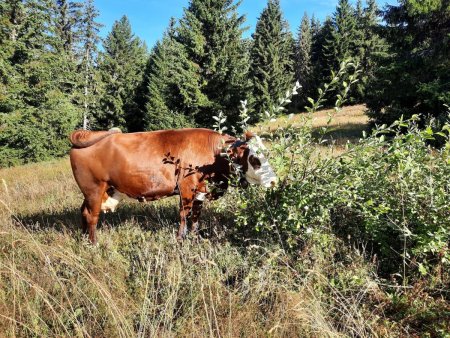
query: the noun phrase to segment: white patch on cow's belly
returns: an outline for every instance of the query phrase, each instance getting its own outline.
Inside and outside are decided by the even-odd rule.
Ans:
[[[199,192],[198,191],[195,197],[195,200],[199,201],[203,201],[201,202],[205,201],[205,196],[206,198],[207,193]]]
[[[101,210],[106,213],[107,212],[115,212],[116,209],[118,205],[121,200],[129,198],[127,195],[123,194],[116,190],[113,194],[112,196],[108,196],[108,199],[104,202],[102,202],[101,206]]]

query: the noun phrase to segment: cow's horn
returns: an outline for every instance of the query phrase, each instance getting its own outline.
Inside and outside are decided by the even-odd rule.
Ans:
[[[255,134],[254,133],[250,131],[246,131],[244,134],[244,140],[247,141],[248,141],[254,137],[255,137]]]

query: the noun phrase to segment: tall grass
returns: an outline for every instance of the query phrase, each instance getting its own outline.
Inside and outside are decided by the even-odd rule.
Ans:
[[[218,239],[195,241],[187,240],[181,247],[176,242],[172,225],[162,226],[155,231],[147,230],[146,220],[127,219],[119,224],[106,223],[99,235],[99,247],[90,246],[72,227],[53,228],[49,222],[46,228],[30,221],[23,221],[20,215],[10,214],[11,219],[2,218],[0,245],[0,278],[2,286],[0,296],[0,331],[9,336],[93,336],[97,337],[208,336],[232,337],[239,336],[343,336],[354,333],[359,336],[365,336],[371,332],[358,311],[359,294],[354,300],[346,298],[330,284],[323,272],[325,258],[312,264],[310,271],[302,271],[302,263],[294,260],[279,247],[260,245],[245,247]],[[216,231],[223,231],[220,223],[227,220],[211,212],[206,220]],[[323,293],[328,288],[336,302],[331,303]],[[146,211],[163,213],[156,207]],[[339,316],[345,316],[345,321],[341,323]],[[362,264],[360,273],[366,274]],[[61,215],[62,223],[67,216]]]

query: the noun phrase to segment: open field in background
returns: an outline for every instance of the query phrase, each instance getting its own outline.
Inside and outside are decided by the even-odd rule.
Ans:
[[[273,121],[261,123],[252,130],[258,133],[269,133],[288,126],[295,128],[300,128],[309,123],[315,129],[326,127],[331,128],[326,136],[336,141],[336,145],[342,145],[349,141],[355,141],[362,137],[362,133],[368,126],[369,118],[365,115],[366,105],[355,105],[344,107],[337,112],[333,109],[327,109],[319,111],[313,114],[311,119],[309,113],[304,113],[294,114],[287,116],[281,116]]]
[[[365,115],[366,105],[354,105],[352,106],[346,106],[337,112],[333,109],[327,109],[321,110],[311,115],[306,112],[281,116],[271,121],[263,122],[250,129],[263,137],[269,135],[281,129],[291,128],[298,129],[307,125],[312,127],[314,134],[318,139],[322,128],[327,128],[327,132],[322,136],[328,141],[322,144],[315,144],[315,151],[318,156],[335,157],[345,153],[347,143],[356,143],[362,136],[363,131],[368,129],[369,118]]]
[[[421,330],[421,325],[432,325],[415,318],[423,303],[394,305],[390,294],[383,291],[375,273],[377,263],[364,260],[364,252],[342,241],[320,245],[306,244],[294,255],[289,255],[277,241],[269,243],[249,237],[242,229],[235,229],[234,215],[222,207],[233,203],[233,193],[228,194],[221,200],[207,204],[201,218],[204,240],[187,239],[181,246],[174,240],[178,218],[178,197],[148,204],[130,203],[121,204],[117,213],[102,215],[98,235],[99,246],[93,247],[79,234],[79,208],[83,199],[73,179],[68,158],[59,160],[0,170],[0,336],[13,337],[47,336],[110,337],[204,337],[368,337],[379,336],[402,337]],[[344,151],[343,144],[358,139],[367,122],[362,106],[344,107],[331,122],[338,144],[323,148],[332,153]],[[290,119],[286,117],[258,128],[263,133],[288,123],[300,126],[304,122],[301,114]],[[318,128],[327,124],[327,111],[315,114],[312,124]],[[420,287],[410,293],[434,302]],[[446,302],[433,304],[445,317]],[[404,319],[395,316],[401,311],[408,312],[409,306],[415,309]]]

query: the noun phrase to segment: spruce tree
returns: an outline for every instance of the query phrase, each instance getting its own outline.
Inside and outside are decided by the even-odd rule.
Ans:
[[[353,97],[352,100],[359,102],[363,102],[365,95],[365,90],[367,83],[367,73],[368,69],[365,68],[363,64],[363,60],[368,58],[370,54],[369,50],[367,48],[367,41],[368,37],[366,33],[365,20],[365,10],[362,4],[362,0],[358,0],[356,6],[354,15],[356,19],[356,23],[354,35],[353,46],[353,51],[351,51],[351,56],[354,62],[358,63],[362,74],[361,75],[358,81],[353,88],[352,93]]]
[[[319,20],[316,18],[314,14],[313,13],[311,20],[311,25],[310,23],[311,28],[311,32],[312,38],[313,40],[319,33],[321,28],[321,24]]]
[[[449,34],[450,20],[450,9],[447,1],[441,0],[422,2],[410,0],[406,0],[395,6],[388,6],[384,13],[384,19],[387,24],[377,27],[390,46],[384,55],[378,55],[377,66],[375,70],[375,77],[368,86],[368,104],[370,115],[377,123],[390,123],[402,116],[408,118],[415,114],[422,116],[424,121],[427,117],[434,117],[436,122],[445,120],[448,115],[448,109],[445,105],[450,103],[450,38]]]
[[[212,117],[222,110],[228,117],[227,121],[231,124],[237,121],[239,112],[239,102],[246,97],[249,83],[247,79],[248,61],[245,56],[245,49],[241,38],[243,31],[242,25],[246,17],[238,15],[237,11],[240,1],[226,0],[207,1],[201,0],[191,0],[180,22],[177,39],[186,49],[189,60],[196,69],[200,77],[198,90],[207,98],[198,103],[198,111],[194,117],[197,124],[211,127],[214,121]]]
[[[56,42],[55,49],[59,56],[60,63],[65,63],[63,80],[60,83],[61,90],[70,98],[75,101],[79,87],[79,83],[80,79],[77,70],[78,65],[77,52],[76,48],[78,43],[78,32],[81,21],[80,22],[82,4],[81,2],[77,2],[65,0],[57,0],[55,3],[55,13],[53,17],[53,25],[55,29],[55,38]]]
[[[309,19],[307,13],[305,12],[298,30],[298,35],[296,53],[295,65],[296,77],[302,86],[302,95],[297,97],[297,108],[305,104],[306,98],[312,96],[313,82],[312,84],[313,76],[312,53],[312,41],[313,37]]]
[[[21,76],[15,66],[17,62],[14,57],[18,48],[17,36],[20,25],[23,23],[25,16],[25,9],[21,1],[7,0],[0,3],[0,21],[2,25],[2,29],[0,29],[0,113],[9,113],[17,109],[23,105],[22,101],[19,94],[23,85],[21,80]]]
[[[277,107],[280,98],[284,97],[286,90],[292,85],[294,78],[293,66],[292,43],[293,40],[287,24],[283,17],[279,1],[277,0],[269,0],[266,7],[261,14],[258,20],[253,38],[253,45],[251,51],[251,66],[250,73],[253,83],[253,109],[254,113],[253,117],[253,121],[257,121],[264,117],[265,110],[276,114],[273,106]]]
[[[324,46],[326,55],[332,63],[331,65],[331,69],[338,69],[340,62],[356,55],[355,44],[357,33],[357,23],[355,15],[355,11],[348,0],[339,0],[339,2],[335,12],[332,18],[334,28],[331,32],[331,39],[327,40]]]
[[[361,73],[360,80],[357,84],[357,88],[361,88],[362,94],[362,100],[366,101],[366,94],[370,82],[374,80],[375,73],[377,66],[377,61],[382,57],[386,55],[387,48],[386,43],[381,37],[378,31],[379,27],[378,9],[375,0],[368,0],[366,9],[364,7],[361,28],[362,26],[362,48],[363,52],[360,59],[360,66],[362,71]]]
[[[355,11],[355,13],[357,24],[362,20],[364,12],[362,1],[363,0],[357,0]]]
[[[80,60],[79,69],[79,74],[80,94],[79,101],[83,108],[83,112],[82,125],[83,129],[88,129],[90,123],[94,123],[97,109],[99,104],[98,99],[99,89],[98,84],[101,83],[98,71],[96,67],[98,52],[98,45],[100,38],[98,34],[99,30],[102,25],[96,21],[99,15],[98,10],[95,8],[93,0],[86,0],[83,6],[79,33],[80,37],[79,41],[78,56]]]
[[[327,17],[317,33],[313,35],[312,56],[312,62],[314,65],[314,75],[315,89],[327,82],[329,82],[329,79],[331,72],[334,68],[334,55],[329,52],[328,43],[332,40],[335,33],[335,28],[331,17]]]
[[[9,101],[6,106],[0,103],[0,122],[2,129],[0,136],[0,165],[8,165],[47,159],[65,154],[68,148],[67,135],[75,126],[77,111],[71,100],[71,96],[66,93],[64,84],[66,80],[68,65],[68,59],[61,56],[57,48],[62,44],[57,34],[53,19],[56,17],[54,3],[46,0],[42,1],[29,0],[20,3],[12,1],[2,8],[1,20],[7,23],[5,31],[1,38],[2,51],[2,68],[11,71],[14,78],[3,77],[2,86],[10,96],[5,98]]]
[[[342,61],[350,59],[356,64],[358,64],[364,52],[362,44],[363,34],[361,26],[358,23],[358,15],[363,13],[361,0],[357,3],[358,9],[353,8],[348,0],[340,0],[330,21],[325,23],[322,29],[323,33],[324,41],[322,45],[322,52],[321,82],[327,82],[332,71],[338,70]],[[350,90],[350,102],[361,101],[363,94],[363,88],[359,87],[356,91],[354,87]],[[327,96],[330,100],[336,94],[330,91]]]
[[[108,129],[112,127],[120,127],[126,130],[126,121],[127,115],[130,111],[137,87],[142,80],[142,76],[147,58],[145,45],[139,39],[133,35],[130,23],[127,17],[123,16],[120,20],[114,23],[111,31],[103,42],[103,47],[104,51],[100,53],[99,62],[99,69],[103,84],[103,94],[100,100],[99,110],[96,117],[96,126],[101,129]]]
[[[74,56],[75,48],[77,37],[78,32],[77,31],[80,23],[81,9],[83,7],[83,3],[66,0],[56,0],[55,4],[56,8],[55,27],[56,32],[60,39],[61,44],[60,49],[73,56]]]
[[[143,87],[140,91],[137,100],[137,107],[141,107],[140,115],[143,121],[142,126],[147,130],[154,130],[184,127],[192,124],[192,117],[196,115],[206,98],[199,90],[199,84],[200,78],[196,68],[192,62],[188,59],[187,53],[183,46],[177,41],[176,34],[175,20],[171,19],[168,30],[165,33],[161,41],[158,41],[151,53],[145,72]]]

